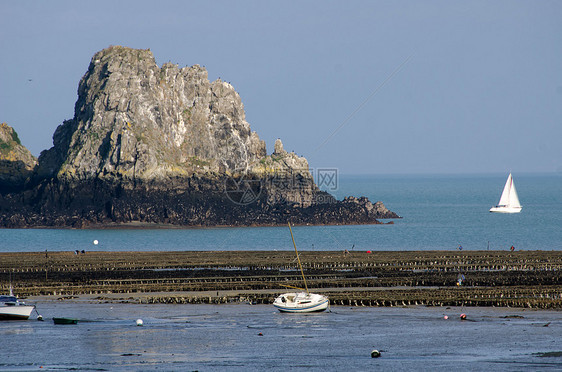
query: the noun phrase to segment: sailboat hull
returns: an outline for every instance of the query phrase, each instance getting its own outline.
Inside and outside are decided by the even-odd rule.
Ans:
[[[30,316],[32,312],[35,307],[30,305],[18,305],[16,306],[4,306],[0,307],[0,320],[27,320]]]
[[[279,311],[291,313],[308,313],[325,311],[329,305],[329,300],[326,296],[310,293],[311,294],[301,293],[285,293],[276,298],[273,304]]]
[[[517,213],[521,212],[522,207],[508,207],[498,206],[496,207],[492,207],[490,210],[490,212],[495,213]]]

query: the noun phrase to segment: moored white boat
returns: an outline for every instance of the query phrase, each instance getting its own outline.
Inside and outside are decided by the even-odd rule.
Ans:
[[[36,306],[31,305],[27,305],[23,302],[18,300],[11,292],[9,296],[0,296],[0,320],[27,320]]]
[[[305,289],[300,292],[292,292],[279,295],[275,300],[273,304],[280,312],[303,313],[320,312],[326,310],[329,306],[329,300],[326,296],[309,292],[297,249],[296,246],[290,223],[289,222],[289,227],[295,251],[305,288]],[[295,287],[287,286],[292,288],[301,289]]]
[[[289,293],[284,293],[276,298],[273,304],[279,311],[284,312],[299,313],[320,312],[326,310],[329,305],[329,300],[326,296],[318,294],[302,292],[293,292]]]

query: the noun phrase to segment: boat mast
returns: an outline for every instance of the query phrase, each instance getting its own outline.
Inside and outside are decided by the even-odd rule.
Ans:
[[[292,231],[291,225],[289,221],[288,223],[289,227],[293,243],[299,266],[303,279],[307,293],[308,294],[309,293],[306,281],[303,270],[299,255],[297,249]]]
[[[9,296],[13,296],[13,291],[11,275],[11,270],[9,273]]]

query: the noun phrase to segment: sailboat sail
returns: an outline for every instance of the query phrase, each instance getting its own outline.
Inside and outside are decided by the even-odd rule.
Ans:
[[[511,173],[508,177],[502,193],[500,199],[498,203],[498,206],[506,206],[509,204],[510,188],[512,184],[512,178]]]
[[[508,205],[513,208],[521,208],[520,202],[517,194],[516,189],[510,174],[511,181],[511,185],[509,195],[509,200]]]
[[[508,177],[499,201],[497,206],[490,209],[490,212],[511,213],[518,213],[522,209],[516,190],[511,173],[510,173]]]

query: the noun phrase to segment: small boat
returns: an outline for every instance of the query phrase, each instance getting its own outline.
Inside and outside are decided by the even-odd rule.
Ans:
[[[300,289],[302,292],[291,292],[282,294],[276,298],[273,304],[280,312],[300,313],[321,312],[327,309],[329,305],[329,300],[326,296],[318,294],[310,293],[307,286],[306,281],[292,232],[291,226],[289,222],[289,227],[299,266],[305,287],[305,289],[290,287],[293,288]]]
[[[306,292],[293,292],[291,293],[284,293],[276,298],[273,304],[279,311],[283,312],[300,313],[321,312],[327,309],[329,305],[329,299],[323,295]]]
[[[501,213],[519,213],[523,207],[520,204],[513,180],[511,172],[508,177],[499,201],[497,206],[493,207],[489,210],[490,212]]]
[[[53,317],[53,320],[54,324],[76,324],[78,323],[78,319],[73,318],[59,317]]]
[[[26,305],[25,302],[21,301],[15,296],[13,294],[12,288],[10,285],[10,294],[0,296],[0,320],[27,320],[36,306],[30,305]]]

